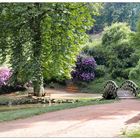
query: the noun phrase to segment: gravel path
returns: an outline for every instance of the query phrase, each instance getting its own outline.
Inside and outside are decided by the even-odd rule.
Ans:
[[[94,105],[65,110],[47,113],[37,116],[30,118],[8,122],[0,123],[0,137],[118,137],[121,132],[125,127],[138,122],[140,119],[140,101],[135,99],[125,99],[118,102],[112,103],[110,104]]]
[[[59,99],[57,98],[62,99],[72,99],[87,98],[102,98],[102,94],[96,94],[90,93],[92,94],[88,93],[75,93],[69,92],[62,90],[51,89],[47,89],[46,92],[51,94],[51,98]]]

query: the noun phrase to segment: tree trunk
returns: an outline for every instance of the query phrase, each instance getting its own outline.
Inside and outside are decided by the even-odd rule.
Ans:
[[[35,15],[32,19],[31,26],[32,33],[33,45],[32,47],[33,51],[33,66],[34,70],[32,71],[34,71],[33,78],[33,83],[34,95],[37,96],[42,96],[44,95],[43,80],[43,76],[41,62],[42,47],[41,32],[41,24],[40,17]],[[38,3],[36,3],[34,4],[36,8],[38,11],[39,13],[40,8],[40,4]]]
[[[40,97],[44,95],[44,91],[43,82],[43,77],[41,76],[39,77],[35,77],[38,79],[35,81],[33,81],[33,85],[34,93],[35,96],[39,96]]]

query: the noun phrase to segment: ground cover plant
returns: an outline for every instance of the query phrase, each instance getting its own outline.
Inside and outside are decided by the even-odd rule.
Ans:
[[[130,138],[140,138],[140,130],[135,130],[134,132],[127,134],[127,136],[125,137]]]
[[[139,125],[134,126],[132,129],[131,126],[130,127],[131,129],[129,130],[129,125],[128,128],[122,132],[122,137],[124,137],[124,138],[140,138],[140,128],[139,128]],[[127,130],[128,129],[128,130]]]

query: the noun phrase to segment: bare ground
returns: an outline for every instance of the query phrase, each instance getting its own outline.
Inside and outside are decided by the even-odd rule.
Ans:
[[[53,112],[47,113],[37,116],[30,118],[8,122],[0,123],[0,137],[119,137],[119,135],[124,128],[132,124],[138,123],[140,120],[140,101],[135,99],[125,99],[118,102],[113,103],[109,104],[95,105],[80,107],[73,109],[64,110]]]
[[[62,90],[51,89],[47,89],[46,92],[51,94],[51,98],[59,99],[57,98],[62,99],[69,99],[84,98],[102,98],[102,94],[96,94],[90,93],[92,94],[88,93],[75,93],[69,92]]]

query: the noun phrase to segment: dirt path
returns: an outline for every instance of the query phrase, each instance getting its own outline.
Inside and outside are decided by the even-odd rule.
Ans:
[[[131,124],[136,123],[140,120],[140,101],[133,99],[125,99],[127,100],[122,100],[118,102],[110,104],[95,105],[83,107],[78,107],[78,108],[59,111],[48,113],[30,118],[8,122],[0,123],[0,137],[117,137],[122,129],[123,128]]]
[[[91,93],[93,94],[87,93],[75,93],[69,92],[62,90],[51,89],[47,89],[46,92],[51,94],[51,98],[55,98],[56,100],[56,98],[63,99],[74,99],[78,98],[76,99],[83,98],[101,98],[102,96],[102,94],[95,94]]]

